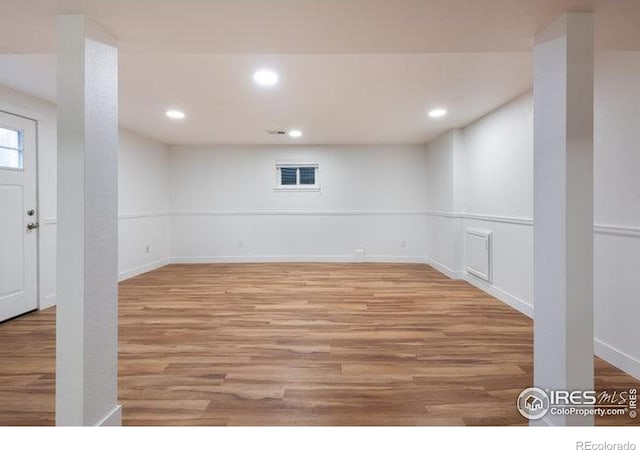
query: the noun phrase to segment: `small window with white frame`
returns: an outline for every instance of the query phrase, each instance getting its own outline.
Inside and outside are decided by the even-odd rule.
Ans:
[[[319,164],[316,162],[301,162],[279,161],[276,164],[276,190],[320,191],[320,186],[318,178],[319,172]]]
[[[24,170],[24,165],[23,154],[24,150],[23,143],[23,135],[22,131],[0,126],[0,169],[18,170],[20,171]]]

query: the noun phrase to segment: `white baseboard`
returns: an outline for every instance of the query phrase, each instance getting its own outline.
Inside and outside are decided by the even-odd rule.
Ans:
[[[427,258],[427,264],[450,278],[458,280],[464,280],[502,301],[508,305],[531,318],[533,318],[533,307],[521,299],[497,287],[464,272],[454,270],[430,258]]]
[[[119,273],[118,281],[122,281],[162,267],[170,263],[170,258],[164,258],[144,265],[127,270]]]
[[[114,409],[102,419],[97,422],[94,426],[122,426],[122,409],[121,405],[117,405]]]
[[[426,258],[418,256],[390,255],[366,255],[365,253],[365,258],[364,262],[381,263],[393,263],[416,264],[426,264]]]
[[[442,273],[450,278],[455,280],[464,279],[464,273],[462,272],[456,271],[443,264],[440,263],[430,258],[426,258],[426,264],[430,266],[436,270]]]
[[[120,281],[151,271],[169,264],[241,263],[284,262],[328,262],[355,263],[362,262],[354,255],[317,255],[305,256],[283,255],[250,256],[218,256],[196,257],[175,257],[162,259],[136,268],[121,272],[119,276]],[[365,255],[365,262],[398,263],[425,263],[452,279],[464,280],[533,319],[534,307],[519,298],[497,287],[463,272],[454,270],[430,258],[392,255]],[[640,360],[596,338],[595,343],[595,354],[609,363],[640,380]],[[45,296],[39,308],[41,310],[48,308],[56,304],[56,293]]]
[[[533,318],[534,312],[534,307],[521,299],[497,287],[477,278],[470,274],[465,274],[463,279],[474,286],[495,297],[515,309],[524,314],[530,318]]]
[[[501,289],[471,275],[456,271],[427,257],[427,264],[452,279],[461,279],[466,281],[474,286],[495,297],[515,309],[533,319],[534,315],[534,307],[521,299]],[[599,357],[635,378],[640,380],[640,360],[636,359],[632,356],[596,338],[594,339],[595,355]],[[531,425],[553,425],[549,423],[541,424],[537,423]]]
[[[205,264],[228,263],[254,263],[277,262],[355,262],[355,257],[351,255],[327,255],[291,256],[269,255],[245,255],[240,256],[208,256],[186,257],[170,257],[171,264]]]
[[[595,351],[596,355],[611,364],[637,379],[640,380],[640,361],[632,356],[596,338],[595,341]]]
[[[55,306],[57,301],[57,297],[56,294],[50,294],[45,296],[42,300],[39,305],[39,310],[44,310],[49,308]]]
[[[170,264],[203,264],[226,263],[254,263],[277,262],[325,262],[348,263],[359,263],[363,262],[354,255],[253,255],[243,255],[239,256],[213,256],[191,257],[170,257]],[[425,263],[425,259],[420,257],[389,255],[365,255],[365,262],[407,263]]]

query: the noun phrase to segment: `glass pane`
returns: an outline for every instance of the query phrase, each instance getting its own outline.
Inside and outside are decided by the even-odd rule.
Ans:
[[[22,170],[23,168],[22,152],[18,150],[12,149],[8,149],[0,147],[0,168],[4,168],[17,169]]]
[[[280,169],[281,173],[281,185],[296,185],[297,183],[296,175],[297,169],[295,168],[282,168]]]
[[[10,129],[0,128],[0,146],[4,147],[8,147],[16,149],[20,149],[20,132]]]
[[[315,167],[302,167],[298,170],[300,170],[300,184],[303,185],[315,185]]]

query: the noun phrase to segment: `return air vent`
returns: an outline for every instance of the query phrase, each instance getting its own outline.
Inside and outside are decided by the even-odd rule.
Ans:
[[[276,129],[278,130],[267,130],[267,133],[271,135],[286,135],[286,130]]]
[[[490,283],[492,282],[492,231],[467,228],[466,232],[465,255],[467,272],[477,277]]]

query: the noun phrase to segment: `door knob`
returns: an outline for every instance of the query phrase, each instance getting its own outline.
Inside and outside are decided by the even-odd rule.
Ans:
[[[37,222],[33,223],[33,222],[27,224],[27,229],[29,230],[33,230],[39,228],[39,223]]]

